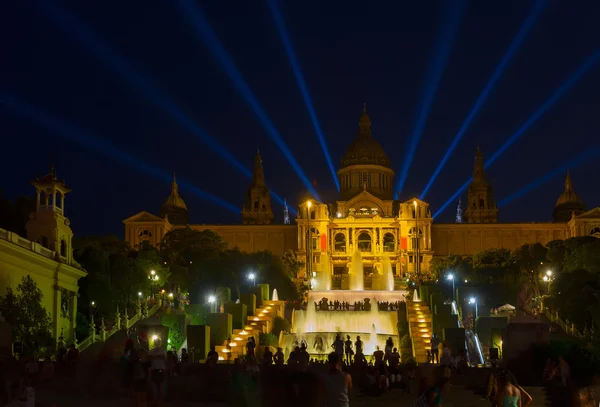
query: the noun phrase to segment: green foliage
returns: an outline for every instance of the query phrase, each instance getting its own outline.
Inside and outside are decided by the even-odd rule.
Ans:
[[[540,243],[524,245],[517,249],[513,253],[513,260],[515,264],[519,269],[521,279],[527,282],[534,289],[536,296],[540,296],[540,283],[541,277],[540,273],[548,268],[548,264],[543,263],[547,260],[548,249]]]
[[[513,260],[510,250],[502,248],[498,249],[491,249],[485,250],[473,256],[473,263],[474,279],[480,282],[484,282],[493,283],[501,281],[506,277],[510,275],[515,276],[518,274],[518,269]]]
[[[23,342],[25,354],[32,355],[45,348],[53,346],[54,342],[50,332],[51,328],[51,319],[50,315],[42,305],[43,295],[41,291],[30,275],[24,276],[15,293],[11,288],[7,288],[6,295],[0,299],[0,307],[3,311],[3,315],[8,323],[12,326],[15,340]]]
[[[288,250],[282,257],[282,261],[286,272],[290,278],[297,278],[299,272],[304,266],[304,262],[298,259],[294,251]]]
[[[409,335],[409,325],[408,321],[399,321],[397,325],[398,333],[400,337],[402,337],[406,335]]]
[[[183,344],[186,338],[185,334],[186,324],[186,320],[185,315],[175,315],[171,314],[169,315],[163,315],[161,318],[161,324],[164,326],[169,328],[168,339],[168,349],[172,348],[179,349]]]
[[[409,335],[407,334],[403,336],[401,336],[399,341],[400,343],[400,347],[403,348],[407,348],[412,347],[412,341]]]
[[[285,331],[289,332],[291,327],[291,324],[287,319],[276,316],[274,319],[273,323],[272,334],[279,338],[280,334],[281,331]]]
[[[185,310],[186,314],[190,317],[191,321],[191,325],[204,325],[207,323],[206,316],[210,311],[209,306],[205,304],[189,304]]]
[[[434,257],[431,262],[430,271],[434,280],[442,280],[450,273],[454,273],[463,278],[471,278],[473,273],[472,259],[469,257],[464,257],[457,255],[451,255],[446,258],[442,258]]]
[[[87,316],[81,312],[78,311],[76,317],[76,329],[75,333],[78,340],[85,338],[89,335],[89,330],[90,322]]]
[[[598,274],[589,272],[585,270],[576,270],[571,272],[558,274],[550,286],[551,300],[547,301],[547,305],[559,311],[559,315],[564,319],[575,323],[581,330],[585,326],[600,326],[600,298],[597,296],[600,289],[600,280]]]
[[[259,333],[259,346],[268,346],[277,347],[278,345],[278,337],[271,333]]]
[[[101,237],[84,237],[73,241],[75,259],[84,267],[89,274],[79,281],[81,298],[79,302],[79,308],[85,314],[89,313],[89,305],[94,300],[97,314],[107,316],[113,314],[118,306],[120,310],[128,309],[131,315],[135,310],[135,303],[139,300],[138,292],[142,292],[144,297],[148,296],[153,288],[157,290],[167,282],[170,274],[154,247],[142,246],[139,251],[132,250],[127,243],[114,236],[105,236]],[[154,270],[158,280],[149,280],[150,270]]]

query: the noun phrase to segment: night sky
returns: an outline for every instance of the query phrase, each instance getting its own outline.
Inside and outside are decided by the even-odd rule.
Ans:
[[[48,171],[52,154],[58,175],[73,189],[65,204],[75,234],[123,234],[122,220],[144,209],[156,214],[171,185],[138,168],[140,160],[179,177],[241,209],[249,179],[208,148],[206,144],[110,66],[110,61],[79,41],[73,32],[56,23],[38,1],[3,1],[0,6],[0,93],[36,106],[139,160],[129,165],[103,153],[82,138],[77,142],[0,106],[0,130],[3,152],[0,162],[0,189],[10,198],[34,192],[28,181]],[[279,3],[336,170],[344,152],[356,135],[364,101],[372,121],[373,135],[387,151],[395,171],[400,172],[443,16],[450,2],[416,1],[383,2],[310,0]],[[307,190],[254,113],[202,41],[176,1],[73,1],[58,3],[93,31],[195,122],[251,170],[257,145],[262,153],[267,183],[277,193],[295,204]],[[600,48],[600,1],[549,1],[425,199],[435,212],[470,176],[478,140],[486,158],[499,148],[581,64]],[[219,39],[311,181],[316,180],[320,197],[328,203],[338,195],[266,0],[246,1],[203,1],[199,4]],[[400,199],[420,194],[533,5],[533,1],[472,1],[467,5]],[[600,142],[599,104],[600,64],[592,68],[505,153],[487,171],[497,202]],[[563,188],[564,173],[500,210],[500,221],[551,221],[552,209]],[[239,223],[241,216],[181,188],[193,223]],[[574,187],[589,208],[600,205],[596,158],[571,169]],[[454,221],[454,203],[436,221]],[[277,221],[281,223],[282,207],[273,201]]]

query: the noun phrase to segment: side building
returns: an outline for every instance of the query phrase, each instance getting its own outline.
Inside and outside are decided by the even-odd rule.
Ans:
[[[242,222],[238,225],[187,225],[187,209],[180,196],[174,179],[171,194],[165,202],[158,216],[147,212],[142,212],[124,221],[126,240],[134,247],[145,241],[157,246],[165,234],[174,228],[187,226],[196,230],[210,229],[221,235],[229,245],[250,252],[269,249],[278,256],[291,249],[307,262],[304,276],[317,278],[324,273],[336,277],[349,273],[354,254],[361,251],[362,266],[366,275],[378,273],[389,263],[395,275],[406,276],[428,270],[433,257],[455,255],[469,256],[490,248],[504,248],[513,250],[525,244],[539,243],[546,244],[553,240],[586,235],[600,236],[600,207],[587,211],[582,201],[574,192],[571,177],[567,174],[564,191],[556,203],[553,223],[502,223],[498,221],[499,210],[495,202],[493,189],[485,173],[483,152],[477,146],[472,180],[467,191],[464,212],[460,209],[456,224],[434,223],[429,204],[415,197],[409,197],[399,200],[393,198],[394,173],[390,160],[385,150],[372,134],[371,121],[365,107],[359,120],[357,134],[342,158],[338,176],[340,187],[339,199],[335,202],[325,203],[310,199],[300,203],[295,225],[275,225],[260,155],[256,155],[252,180],[242,211]],[[177,220],[168,213],[178,213]]]
[[[30,275],[43,294],[43,306],[50,313],[52,326],[51,333],[56,339],[71,343],[75,338],[78,289],[78,280],[87,274],[73,258],[72,241],[73,233],[70,227],[70,221],[65,215],[65,195],[71,191],[64,182],[57,179],[52,168],[49,174],[32,182],[37,192],[36,208],[26,226],[27,234],[26,238],[0,228],[0,295],[4,295],[8,287],[16,291],[24,276]]]

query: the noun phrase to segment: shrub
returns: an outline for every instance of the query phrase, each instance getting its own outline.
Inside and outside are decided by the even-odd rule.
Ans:
[[[274,334],[270,333],[264,334],[266,333],[260,333],[259,336],[259,346],[268,346],[277,347],[278,345],[278,339]]]
[[[400,338],[400,347],[403,348],[407,348],[412,347],[412,341],[409,335],[407,334]]]
[[[274,319],[273,325],[272,334],[278,338],[279,338],[281,330],[282,331],[290,331],[290,327],[291,325],[290,323],[287,319],[277,316]]]
[[[184,315],[174,315],[163,315],[161,319],[161,324],[164,326],[169,328],[168,341],[168,347],[178,349],[182,346],[186,338],[185,333],[185,319],[186,319]]]
[[[409,328],[408,321],[399,321],[397,326],[398,332],[400,337],[402,337],[409,334]]]

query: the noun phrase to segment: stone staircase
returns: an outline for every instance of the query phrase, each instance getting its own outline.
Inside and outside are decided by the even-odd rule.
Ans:
[[[412,341],[413,355],[417,363],[427,363],[427,351],[430,347],[432,332],[432,318],[430,310],[426,303],[422,302],[407,301],[407,312],[410,336]]]
[[[246,353],[246,344],[249,337],[253,336],[258,347],[260,333],[268,333],[272,331],[274,318],[277,316],[283,317],[285,303],[281,301],[265,301],[260,308],[256,308],[255,315],[247,317],[247,322],[243,329],[233,329],[231,341],[226,341],[221,345],[214,347],[219,356],[220,361],[232,361],[245,355]],[[254,349],[257,353],[258,349]]]

